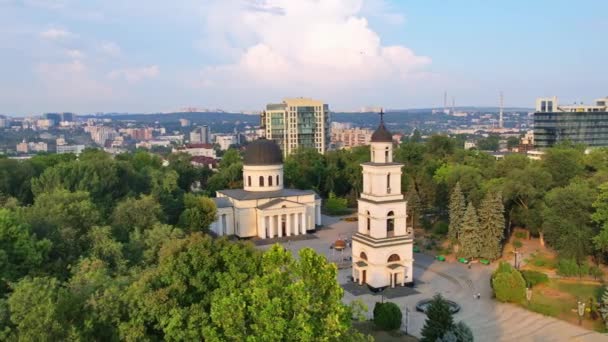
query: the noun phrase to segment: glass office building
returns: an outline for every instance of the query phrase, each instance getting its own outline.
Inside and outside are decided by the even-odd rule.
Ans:
[[[542,98],[537,100],[536,110],[533,115],[534,121],[534,144],[536,148],[547,148],[563,141],[569,141],[584,144],[590,147],[608,147],[608,109],[606,105],[608,98],[596,100],[594,105],[589,105],[577,104],[565,106],[559,106],[556,97],[552,98]]]

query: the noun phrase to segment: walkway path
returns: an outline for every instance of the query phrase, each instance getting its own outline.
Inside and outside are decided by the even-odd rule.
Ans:
[[[489,267],[477,264],[470,269],[461,264],[437,262],[431,257],[421,254],[415,254],[414,275],[416,282],[415,290],[419,293],[390,300],[401,307],[404,313],[408,309],[408,332],[418,337],[427,317],[423,314],[415,311],[415,304],[422,299],[431,297],[437,292],[461,305],[461,311],[455,315],[455,321],[464,321],[472,330],[477,341],[608,341],[608,336],[593,332],[557,319],[541,315],[510,304],[499,303],[492,299],[492,291],[490,285],[490,277],[491,271]],[[334,252],[328,247],[338,238],[350,238],[356,230],[356,222],[337,221],[323,217],[329,229],[322,229],[316,233],[317,239],[294,241],[282,244],[296,253],[300,248],[309,247],[325,255],[331,260],[338,261],[344,256],[350,256],[350,249],[346,249],[343,256]],[[344,301],[348,303],[355,299],[363,300],[368,306],[370,319],[374,304],[381,300],[380,295],[367,294],[355,296],[345,290]],[[341,284],[347,283],[352,270],[348,268],[339,270],[338,279]],[[481,299],[477,300],[472,297],[477,293],[481,293]],[[267,245],[258,247],[264,249],[270,247]],[[402,329],[405,329],[405,314]]]

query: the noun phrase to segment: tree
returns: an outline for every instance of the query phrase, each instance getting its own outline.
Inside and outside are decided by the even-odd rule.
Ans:
[[[89,230],[101,221],[101,216],[96,207],[91,201],[88,192],[70,192],[66,190],[57,190],[51,193],[43,193],[37,196],[34,205],[24,209],[24,216],[35,234],[42,239],[48,239],[53,243],[49,256],[50,261],[49,266],[57,275],[67,276],[67,266],[75,262],[90,246],[88,235]]]
[[[427,318],[421,332],[421,342],[435,342],[444,336],[447,332],[451,330],[454,324],[452,314],[449,306],[445,299],[440,294],[436,294],[431,302],[430,302],[426,311]]]
[[[328,198],[325,202],[325,209],[329,215],[343,215],[348,213],[347,204],[347,200],[343,198],[336,197],[336,195],[331,191]]]
[[[408,214],[411,218],[411,224],[412,228],[418,227],[418,218],[420,217],[422,209],[421,206],[421,201],[416,188],[415,182],[412,180],[410,183],[406,196],[407,206],[409,212]]]
[[[565,187],[557,188],[550,191],[545,197],[546,207],[542,214],[543,224],[547,242],[559,252],[560,256],[567,258],[574,258],[579,263],[584,260],[591,250],[593,233],[591,215],[593,210],[592,206],[596,195],[595,190],[591,188],[588,184],[581,182],[573,182]]]
[[[479,257],[480,255],[483,242],[483,238],[481,234],[479,222],[476,210],[472,203],[469,202],[462,222],[462,226],[458,241],[460,245],[459,254],[466,258],[472,258]]]
[[[300,250],[298,260],[294,259],[289,251],[276,244],[263,255],[261,272],[243,291],[231,291],[227,296],[220,292],[214,298],[211,311],[213,324],[212,335],[214,340],[244,340],[249,336],[255,336],[260,340],[323,340],[340,339],[348,334],[351,322],[351,312],[341,300],[344,291],[336,281],[337,269],[335,265],[327,262],[326,258],[307,248]]]
[[[214,240],[210,237],[199,232],[195,232],[185,237],[166,241],[159,252],[158,265],[153,265],[143,270],[121,295],[122,306],[129,309],[120,312],[120,335],[122,340],[144,340],[152,338],[170,340],[209,340],[208,330],[213,309],[210,307],[217,291],[217,298],[229,298],[231,293],[238,295],[243,293],[244,289],[253,286],[251,282],[262,270],[259,252],[250,244],[229,242],[225,239]],[[242,307],[238,306],[229,306],[226,322],[234,321]]]
[[[453,325],[453,327],[444,334],[442,338],[437,340],[439,342],[473,342],[474,338],[473,334],[469,327],[463,322],[458,322],[457,324]]]
[[[481,238],[482,242],[481,247],[480,256],[492,260],[499,258],[501,254],[501,242],[504,235],[505,220],[504,217],[504,207],[502,201],[502,197],[500,193],[492,193],[488,192],[482,202],[479,212],[479,218]]]
[[[479,139],[477,142],[477,146],[479,150],[486,151],[497,151],[499,148],[500,138],[499,136],[495,134],[491,134],[486,138]]]
[[[565,186],[575,177],[581,174],[584,170],[583,158],[584,154],[581,150],[567,146],[557,146],[547,150],[542,160],[543,168],[551,174],[555,186]]]
[[[401,311],[395,303],[389,302],[384,303],[376,303],[374,310],[374,322],[376,326],[384,330],[393,330],[397,329],[401,326],[402,320],[402,315]]]
[[[139,235],[144,231],[151,228],[163,220],[164,214],[161,206],[153,196],[143,196],[138,199],[130,197],[118,203],[114,210],[111,217],[115,235],[120,241],[125,242],[129,239],[129,235],[134,232]]]
[[[41,270],[41,267],[46,260],[51,247],[51,241],[44,239],[39,241],[35,235],[30,232],[30,227],[19,220],[14,213],[6,209],[0,209],[0,295],[6,293],[8,289],[8,283],[16,281],[24,276]]]
[[[599,187],[600,192],[593,204],[595,211],[592,215],[592,220],[601,227],[599,234],[593,237],[593,242],[596,249],[604,253],[608,252],[608,181]]]
[[[501,262],[499,266],[493,274],[491,279],[491,283],[497,300],[504,302],[521,303],[525,298],[525,292],[526,284],[524,279],[520,272],[512,267],[509,263]]]
[[[214,201],[207,197],[192,195],[194,194],[186,194],[184,197],[184,203],[185,209],[180,216],[179,224],[185,231],[192,232],[198,231],[207,232],[210,226],[216,220],[217,209]]]
[[[16,284],[13,292],[9,298],[8,302],[11,314],[11,321],[16,328],[16,332],[20,340],[27,341],[59,341],[66,340],[69,334],[68,330],[69,325],[66,319],[67,313],[71,308],[68,306],[67,297],[67,292],[56,279],[43,277],[41,278],[34,278],[26,277]]]
[[[509,150],[513,149],[519,145],[520,143],[520,139],[517,137],[508,137],[507,140],[507,147]]]
[[[455,186],[450,197],[449,208],[449,225],[448,236],[454,240],[458,240],[462,228],[466,207],[465,199],[460,187],[459,181]]]
[[[599,312],[600,311],[602,318],[607,329],[608,329],[608,288],[605,288],[602,294],[600,306]]]

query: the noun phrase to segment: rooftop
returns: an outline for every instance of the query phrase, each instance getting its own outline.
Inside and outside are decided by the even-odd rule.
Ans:
[[[314,191],[310,190],[284,189],[273,191],[256,192],[243,190],[244,189],[227,189],[225,190],[220,190],[217,192],[227,196],[239,200],[251,200],[272,198],[291,197],[298,196],[315,195],[317,198],[317,194]]]

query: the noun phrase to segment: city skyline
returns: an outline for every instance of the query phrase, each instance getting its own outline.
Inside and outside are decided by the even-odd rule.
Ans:
[[[533,107],[535,97],[557,95],[565,102],[590,101],[605,95],[605,81],[599,71],[608,53],[608,49],[597,42],[608,29],[604,16],[608,5],[595,1],[581,1],[575,7],[565,1],[512,2],[495,4],[478,1],[455,3],[369,0],[365,1],[290,1],[286,0],[181,2],[175,5],[156,1],[122,3],[33,0],[1,0],[0,5],[0,38],[4,63],[0,64],[0,114],[25,115],[47,112],[157,112],[192,106],[231,110],[262,110],[267,102],[276,98],[304,96],[322,99],[336,110],[354,110],[366,106],[383,105],[390,108],[442,107],[444,90],[456,100],[456,105],[498,106],[498,91],[504,91],[506,107]]]

